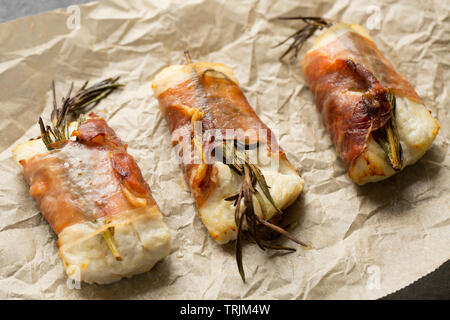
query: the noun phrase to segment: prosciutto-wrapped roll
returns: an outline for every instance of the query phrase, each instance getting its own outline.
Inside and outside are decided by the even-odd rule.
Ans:
[[[360,185],[385,179],[391,176],[405,167],[414,163],[430,148],[439,130],[439,125],[409,82],[397,72],[389,61],[378,49],[366,30],[360,25],[333,22],[320,18],[291,18],[304,20],[308,24],[292,37],[296,39],[288,51],[295,48],[297,52],[307,38],[313,34],[315,30],[325,28],[306,54],[302,62],[302,70],[313,93],[317,108],[336,148],[338,153],[349,173],[350,178]]]
[[[172,143],[178,152],[181,167],[187,183],[196,202],[200,217],[213,239],[219,243],[223,244],[236,239],[236,255],[240,274],[245,282],[241,258],[240,242],[242,230],[247,230],[261,248],[274,247],[263,241],[262,228],[267,227],[284,234],[301,244],[303,244],[275,225],[281,218],[282,210],[291,204],[301,193],[304,182],[278,145],[272,132],[260,119],[249,104],[241,90],[238,81],[230,68],[222,64],[203,62],[192,63],[187,55],[188,64],[182,65],[173,65],[164,69],[154,78],[152,85],[154,96],[158,99],[160,108],[168,124],[172,137]]]
[[[63,262],[67,275],[73,279],[93,283],[105,284],[149,270],[170,251],[170,235],[167,227],[136,162],[127,151],[127,144],[121,141],[104,120],[92,113],[87,117],[81,117],[77,122],[67,123],[68,115],[77,108],[82,109],[93,102],[97,102],[115,88],[115,80],[109,79],[90,88],[81,90],[75,97],[63,99],[63,108],[53,110],[52,117],[53,126],[44,126],[41,118],[40,121],[42,134],[40,138],[21,143],[13,151],[14,157],[22,166],[25,177],[30,187],[30,193],[39,206],[41,212],[58,236],[59,255]]]

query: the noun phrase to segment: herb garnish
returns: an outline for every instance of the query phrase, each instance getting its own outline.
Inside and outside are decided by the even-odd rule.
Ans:
[[[390,113],[391,117],[387,122],[385,126],[374,132],[373,137],[379,144],[383,149],[392,167],[396,171],[401,170],[403,162],[402,152],[402,148],[400,142],[398,131],[396,124],[395,114],[396,110],[396,98],[392,91],[388,89],[387,98],[390,105]]]
[[[306,25],[275,46],[274,47],[280,46],[288,41],[288,40],[293,39],[293,41],[289,47],[282,55],[279,59],[282,60],[287,54],[293,50],[295,50],[294,57],[296,57],[307,39],[311,37],[316,31],[325,28],[331,27],[334,23],[332,21],[321,17],[280,17],[279,20],[301,20],[306,23]]]
[[[117,245],[114,239],[114,227],[108,227],[103,233],[104,240],[105,240],[111,252],[117,261],[122,261],[122,258],[118,250]]]
[[[264,219],[265,211],[265,203],[263,195],[275,209],[278,214],[282,214],[282,212],[276,205],[271,195],[265,178],[260,169],[254,164],[249,161],[248,152],[241,152],[239,145],[243,143],[234,140],[223,141],[223,163],[226,164],[239,175],[243,177],[243,181],[238,194],[229,197],[224,200],[229,201],[234,201],[235,211],[235,221],[237,228],[237,236],[235,246],[236,260],[241,278],[245,283],[245,275],[242,262],[242,238],[244,229],[243,224],[245,219],[248,229],[248,234],[263,251],[267,248],[279,250],[284,250],[295,251],[294,248],[273,245],[263,242],[261,231],[257,225],[262,225],[286,237],[304,247],[308,247],[308,245],[298,239],[282,228]],[[249,150],[253,147],[245,144],[245,150]],[[256,210],[255,202],[259,205],[259,210]],[[258,185],[263,194],[256,189]],[[254,144],[253,148],[257,148],[259,144]],[[241,203],[243,199],[243,208]]]
[[[45,126],[41,117],[39,118],[39,122],[42,140],[45,144],[48,150],[55,149],[52,145],[53,143],[66,140],[70,138],[69,127],[70,122],[78,120],[79,125],[83,118],[79,116],[95,107],[101,100],[107,96],[117,88],[124,85],[117,83],[119,77],[114,78],[108,78],[86,89],[88,82],[87,80],[78,92],[72,98],[73,82],[66,96],[62,98],[61,106],[59,109],[56,102],[55,83],[56,82],[52,81],[53,101],[53,110],[51,114],[51,126],[49,125]]]

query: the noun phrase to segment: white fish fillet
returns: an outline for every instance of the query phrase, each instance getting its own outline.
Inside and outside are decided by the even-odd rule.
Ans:
[[[161,213],[156,205],[143,207],[113,215],[108,223],[101,219],[74,224],[63,229],[58,236],[59,255],[63,261],[66,273],[72,279],[89,283],[105,284],[148,271],[159,261],[170,253],[170,231],[163,221]],[[41,139],[35,139],[20,144],[12,151],[16,161],[27,160],[39,154],[48,152]],[[123,261],[117,261],[108,247],[103,237],[103,232],[109,227],[114,227],[114,238]]]
[[[212,237],[219,243],[223,244],[236,239],[235,208],[232,201],[225,201],[224,199],[238,193],[242,181],[242,177],[238,175],[226,165],[220,162],[215,162],[213,165],[218,171],[216,187],[199,210],[199,214],[204,224]],[[278,208],[283,209],[292,204],[299,195],[303,189],[304,181],[299,175],[294,167],[287,161],[283,159],[270,159],[268,154],[264,152],[260,152],[257,164],[261,170],[266,179],[267,183],[270,187],[270,192],[273,199]],[[164,68],[161,72],[157,74],[152,83],[155,98],[157,98],[168,89],[173,88],[187,81],[192,78],[192,65],[195,65],[195,70],[201,70],[214,69],[224,74],[239,86],[239,84],[231,69],[223,64],[204,62],[196,62],[195,64],[189,65],[174,65]],[[267,199],[263,197],[265,201],[266,220],[270,219],[276,211]],[[250,158],[254,157],[250,154]]]
[[[403,164],[402,169],[407,166],[413,164],[420,159],[431,146],[440,128],[439,123],[433,117],[430,111],[422,104],[405,97],[396,97],[396,114],[395,114],[399,137],[403,152]],[[374,182],[386,179],[396,173],[392,168],[381,147],[372,137],[370,137],[365,150],[356,160],[353,166],[350,170],[349,175],[352,180],[361,185],[370,182]],[[373,41],[367,31],[359,25],[343,23],[339,23],[327,29],[317,38],[309,52],[325,46],[329,43],[336,40],[340,35],[350,32],[357,33],[366,38]],[[347,94],[359,94],[354,92]]]

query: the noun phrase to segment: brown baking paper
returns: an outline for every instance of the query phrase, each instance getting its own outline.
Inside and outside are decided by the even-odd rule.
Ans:
[[[436,269],[450,257],[449,158],[449,92],[445,82],[450,79],[450,56],[448,48],[450,30],[449,3],[444,1],[426,2],[418,0],[400,3],[389,1],[207,1],[124,1],[114,0],[59,10],[0,24],[0,213],[0,298],[43,299],[239,299],[336,299],[378,298],[401,288]],[[173,251],[149,272],[109,285],[78,284],[68,281],[57,254],[56,237],[29,194],[21,169],[12,159],[11,149],[20,142],[40,135],[36,121],[41,114],[47,122],[52,107],[51,80],[56,80],[58,98],[65,94],[72,81],[78,89],[86,79],[96,81],[119,74],[125,87],[111,95],[97,107],[96,111],[107,118],[120,137],[129,143],[129,151],[138,162],[171,231]],[[300,169],[305,180],[305,190],[287,213],[297,224],[291,231],[296,237],[312,244],[313,249],[286,253],[262,250],[250,243],[244,247],[244,265],[248,282],[241,282],[235,260],[233,243],[222,246],[213,242],[198,216],[194,204],[172,151],[168,128],[159,111],[151,89],[151,80],[164,66],[182,63],[184,49],[189,49],[192,59],[224,63],[233,68],[251,105],[278,137],[291,162]],[[441,129],[432,147],[419,162],[388,180],[360,187],[350,181],[315,108],[312,96],[300,71],[300,58],[281,63],[277,60],[286,47],[272,48],[300,26],[300,22],[275,20],[278,16],[320,15],[331,19],[361,24],[368,28],[378,46],[415,88],[433,114],[440,121]],[[278,239],[281,244],[294,245],[289,241]]]

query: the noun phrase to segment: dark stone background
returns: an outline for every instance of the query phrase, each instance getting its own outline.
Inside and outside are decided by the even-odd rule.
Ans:
[[[384,299],[450,299],[450,261],[448,261],[437,270],[402,289],[383,298]],[[0,0],[0,23],[25,16],[32,15],[59,8],[65,8],[71,5],[92,2],[89,0]]]

